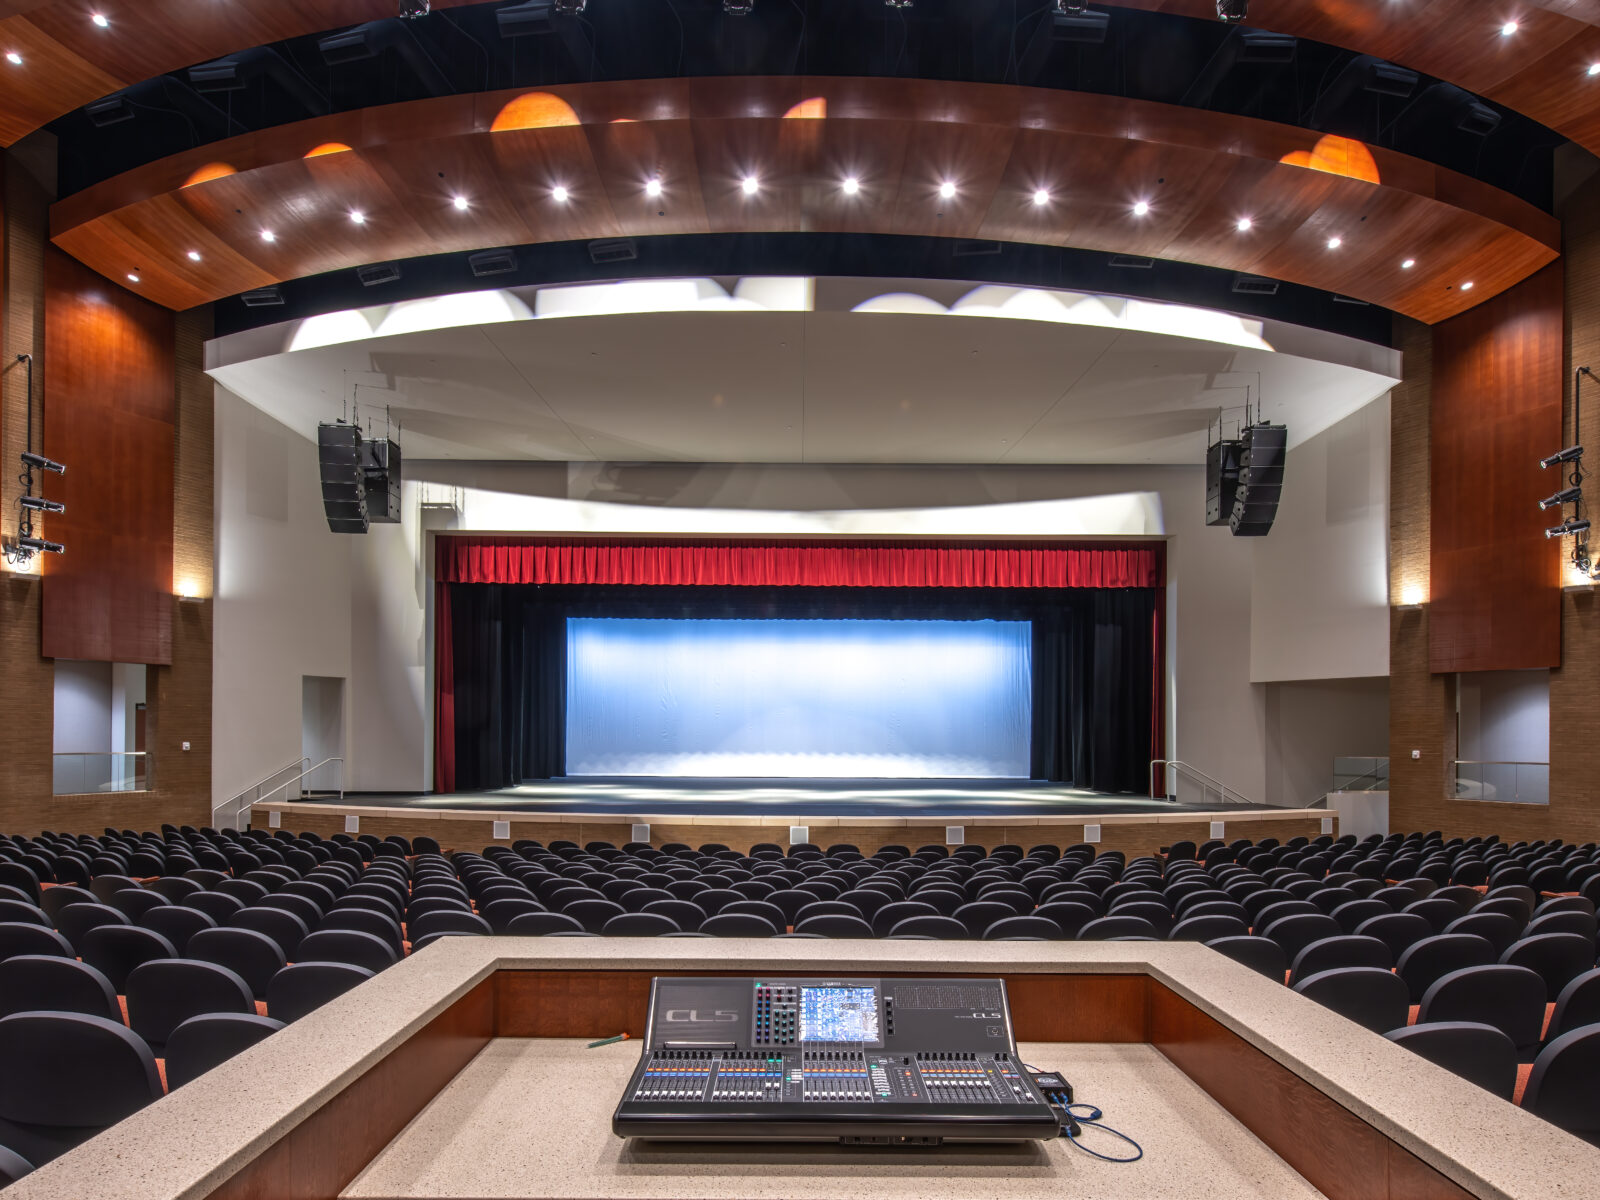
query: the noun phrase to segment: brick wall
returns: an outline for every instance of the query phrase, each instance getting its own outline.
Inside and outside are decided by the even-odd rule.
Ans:
[[[31,834],[43,829],[98,832],[104,827],[147,829],[163,823],[208,823],[210,801],[212,521],[212,391],[202,369],[204,341],[210,334],[209,310],[197,310],[178,316],[175,520],[175,569],[178,579],[194,578],[205,601],[200,604],[174,603],[173,665],[148,669],[147,745],[154,753],[153,791],[118,795],[52,796],[54,664],[41,656],[41,584],[37,578],[0,574],[0,653],[4,666],[4,687],[0,687],[0,832]],[[0,528],[7,537],[16,533],[17,457],[25,445],[27,420],[25,372],[15,361],[17,353],[43,354],[44,257],[49,201],[41,186],[12,160],[4,161],[4,292],[0,311]],[[44,401],[41,362],[35,362],[35,441],[39,444]],[[189,754],[178,749],[183,739],[192,742]]]
[[[1402,319],[1396,326],[1397,344],[1405,354],[1405,376],[1392,401],[1391,522],[1391,760],[1390,827],[1395,830],[1442,829],[1448,836],[1496,833],[1509,838],[1561,837],[1570,841],[1600,840],[1600,597],[1592,592],[1566,592],[1562,598],[1562,665],[1550,673],[1551,803],[1548,807],[1452,800],[1450,765],[1455,756],[1455,677],[1428,673],[1428,611],[1404,612],[1398,607],[1408,584],[1427,590],[1430,504],[1428,424],[1432,377],[1431,338],[1426,327]],[[1573,194],[1562,213],[1565,256],[1565,422],[1570,441],[1573,413],[1572,372],[1585,364],[1600,372],[1600,181],[1597,177]],[[1585,437],[1593,444],[1600,419],[1600,384],[1584,383]]]

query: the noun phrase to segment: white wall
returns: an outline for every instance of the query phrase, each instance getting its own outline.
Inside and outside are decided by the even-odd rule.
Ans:
[[[53,749],[56,753],[109,752],[112,748],[112,663],[58,659],[55,664]]]
[[[350,678],[352,536],[331,534],[324,519],[315,446],[221,387],[216,389],[216,564],[213,731],[213,802],[225,801],[262,777],[301,758],[302,677],[310,675]]]
[[[1305,806],[1327,793],[1333,785],[1333,759],[1343,757],[1388,757],[1389,679],[1385,677],[1272,683],[1265,686],[1267,760],[1265,802],[1291,807]]]
[[[1291,451],[1287,457],[1284,492],[1273,530],[1267,537],[1254,540],[1250,598],[1251,678],[1259,682],[1388,676],[1389,617],[1387,587],[1389,400],[1384,396]]]

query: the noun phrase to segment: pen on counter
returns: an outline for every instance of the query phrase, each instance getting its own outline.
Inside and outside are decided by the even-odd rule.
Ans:
[[[625,1032],[615,1036],[598,1040],[588,1044],[587,1048],[594,1048],[611,1044],[627,1040],[631,1036]]]

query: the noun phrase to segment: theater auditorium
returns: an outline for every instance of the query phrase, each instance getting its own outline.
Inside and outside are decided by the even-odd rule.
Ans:
[[[0,1188],[6,1200],[1147,1200],[1537,1200],[1600,1196],[1600,614],[1585,443],[1600,423],[1600,2],[1557,0],[0,0]]]

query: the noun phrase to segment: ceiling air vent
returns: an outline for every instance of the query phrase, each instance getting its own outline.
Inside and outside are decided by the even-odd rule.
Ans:
[[[1232,284],[1232,291],[1237,294],[1267,296],[1277,295],[1280,285],[1279,281],[1254,275],[1236,275]]]

